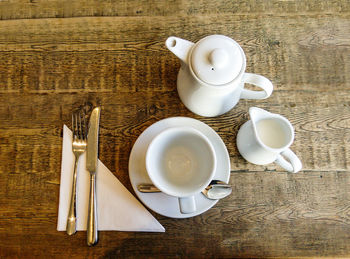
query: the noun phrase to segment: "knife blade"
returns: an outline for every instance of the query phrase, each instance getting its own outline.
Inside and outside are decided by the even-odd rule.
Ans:
[[[101,108],[98,107],[94,108],[91,114],[89,122],[89,128],[87,142],[86,165],[86,169],[92,174],[96,174],[98,155],[98,145],[99,127],[100,113],[100,109]]]
[[[96,244],[98,240],[97,223],[97,211],[95,187],[96,183],[96,176],[98,157],[98,144],[99,128],[100,112],[100,108],[96,107],[92,111],[89,122],[89,127],[87,143],[86,164],[86,168],[90,173],[90,186],[89,205],[87,227],[87,245],[91,246]]]

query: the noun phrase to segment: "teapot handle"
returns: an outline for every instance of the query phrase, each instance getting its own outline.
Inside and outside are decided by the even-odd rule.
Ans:
[[[257,74],[248,73],[244,73],[242,81],[243,81],[244,85],[245,83],[252,84],[259,87],[263,89],[263,91],[255,91],[251,90],[243,89],[240,97],[242,99],[263,99],[268,98],[271,94],[273,90],[273,86],[271,81],[265,77]]]

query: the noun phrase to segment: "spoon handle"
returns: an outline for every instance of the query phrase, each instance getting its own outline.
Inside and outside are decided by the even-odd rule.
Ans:
[[[204,189],[201,193],[207,198],[212,200],[216,200],[224,198],[229,195],[230,195],[232,191],[232,187],[229,185],[221,181],[217,180],[213,180],[209,186]],[[144,193],[156,193],[161,192],[157,187],[152,184],[146,183],[142,184],[139,184],[137,187],[138,191]]]
[[[145,193],[152,193],[161,192],[157,187],[152,184],[149,184],[145,183],[143,184],[139,184],[137,187],[138,191]]]

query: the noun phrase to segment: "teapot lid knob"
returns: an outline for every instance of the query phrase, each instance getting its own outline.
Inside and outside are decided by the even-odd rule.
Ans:
[[[209,60],[215,70],[216,69],[221,68],[226,66],[228,61],[228,55],[227,51],[224,50],[226,49],[219,48],[215,48],[210,54],[209,56]]]

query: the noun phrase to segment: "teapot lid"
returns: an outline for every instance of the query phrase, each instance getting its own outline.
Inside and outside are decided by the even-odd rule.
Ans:
[[[232,39],[226,36],[220,35],[211,35],[200,40],[194,47],[191,56],[191,64],[193,71],[197,77],[206,83],[214,85],[222,85],[230,82],[238,76],[242,68],[244,60],[244,54],[238,43],[237,43]]]

